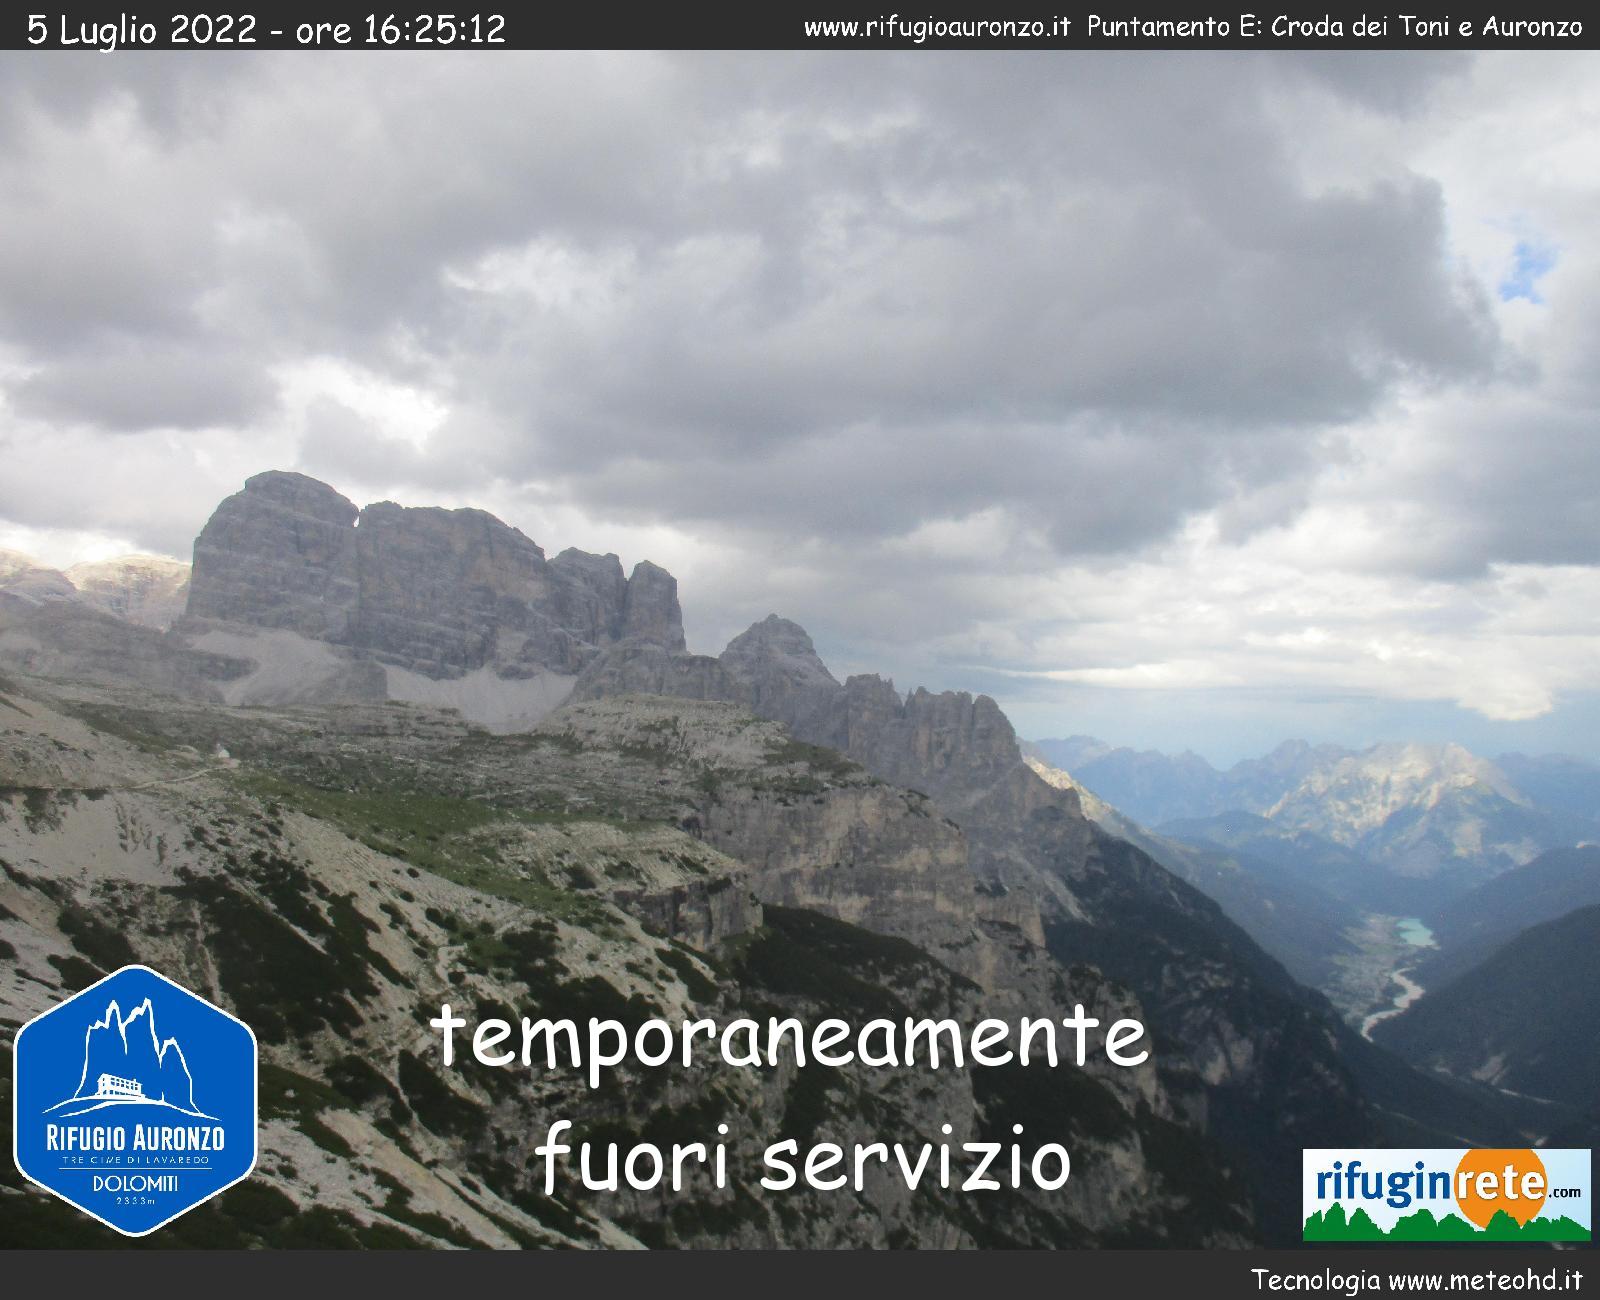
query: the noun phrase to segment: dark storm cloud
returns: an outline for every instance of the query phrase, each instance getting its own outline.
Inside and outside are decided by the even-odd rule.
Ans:
[[[1448,377],[1485,366],[1493,347],[1482,304],[1453,277],[1444,260],[1440,197],[1435,187],[1408,177],[1363,194],[1307,195],[1293,181],[1282,136],[1269,130],[1260,82],[1228,83],[1219,68],[1116,60],[1082,64],[1082,79],[1064,83],[1049,62],[1024,60],[1013,66],[953,61],[932,75],[904,63],[884,87],[850,86],[836,129],[863,133],[842,139],[829,131],[829,101],[775,117],[764,138],[772,164],[748,169],[694,244],[676,243],[636,271],[624,306],[597,337],[536,317],[523,335],[531,370],[500,369],[502,381],[531,380],[524,393],[501,391],[508,408],[562,420],[570,375],[590,455],[615,437],[629,453],[645,424],[659,437],[752,442],[862,420],[911,424],[977,415],[998,423],[1103,411],[1251,426],[1343,419],[1365,410],[1399,371]]]
[[[527,355],[527,368],[495,365],[488,390],[511,410],[583,427],[585,455],[633,452],[645,427],[680,449],[766,441],[868,420],[902,424],[981,417],[1000,425],[1098,412],[1244,428],[1337,421],[1363,414],[1401,372],[1448,377],[1484,368],[1494,356],[1481,305],[1443,267],[1439,195],[1422,183],[1366,195],[1285,201],[1266,224],[1197,210],[1174,192],[1098,192],[1068,178],[988,199],[980,212],[933,221],[908,209],[939,204],[939,195],[903,196],[899,212],[862,207],[828,235],[830,197],[797,192],[794,202],[814,207],[813,221],[794,238],[732,234],[673,252],[629,281],[626,308],[605,321],[599,334],[569,331],[560,315],[525,314],[513,298],[499,329]]]
[[[1600,565],[1600,411],[1593,406],[1561,409],[1531,398],[1502,402],[1485,411],[1452,411],[1448,427],[1435,429],[1432,454],[1388,487],[1393,498],[1409,500],[1423,523],[1411,530],[1412,565],[1418,571],[1446,579],[1474,576],[1493,564]]]
[[[22,413],[60,422],[83,422],[112,430],[136,430],[154,427],[193,429],[248,425],[273,405],[276,389],[254,357],[160,341],[108,339],[101,348],[57,362],[13,387],[12,400]]]
[[[1279,66],[1291,75],[1301,75],[1331,89],[1344,98],[1382,112],[1407,115],[1422,107],[1437,84],[1465,73],[1473,57],[1465,51],[1385,50],[1354,58],[1341,51],[1297,51],[1285,53]]]
[[[793,536],[849,539],[856,544],[910,533],[926,521],[964,517],[998,506],[1006,509],[1016,524],[1043,532],[1058,553],[1101,554],[1137,547],[1185,514],[1240,491],[1252,478],[1303,468],[1310,457],[1307,440],[1286,434],[1234,440],[1153,424],[1083,420],[1059,425],[942,423],[921,427],[850,426],[834,434],[774,442],[759,453],[702,454],[675,463],[672,502],[676,517],[715,520],[748,531],[771,530],[776,519]],[[604,501],[638,520],[659,514],[664,473],[656,462],[634,455],[559,480],[564,490]],[[520,459],[527,449],[517,444],[506,453]]]
[[[1493,372],[1501,355],[1488,307],[1449,259],[1439,187],[1402,171],[1347,189],[1314,188],[1300,175],[1296,124],[1341,102],[1378,114],[1411,112],[1459,60],[944,56],[879,58],[581,56],[465,61],[404,58],[62,60],[58,77],[32,62],[3,91],[7,154],[0,167],[0,330],[30,373],[12,396],[18,409],[120,429],[249,422],[272,408],[273,367],[326,355],[435,390],[456,412],[427,450],[388,455],[381,436],[308,427],[305,457],[336,469],[381,463],[389,481],[428,487],[463,479],[556,486],[580,505],[641,519],[722,523],[788,538],[838,531],[869,540],[999,505],[1065,553],[1117,552],[1162,537],[1193,512],[1226,505],[1238,533],[1292,510],[1325,452],[1321,429],[1371,413],[1400,381],[1443,384]]]

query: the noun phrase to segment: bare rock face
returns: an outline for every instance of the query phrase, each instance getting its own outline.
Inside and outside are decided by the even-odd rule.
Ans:
[[[875,675],[854,676],[841,686],[817,654],[809,635],[796,623],[771,615],[731,641],[719,658],[732,697],[759,715],[784,722],[799,739],[841,751],[889,783],[931,794],[952,814],[972,803],[975,798],[1017,781],[1021,790],[1034,784],[1012,726],[992,698],[960,692],[933,693],[920,688],[902,698],[891,681]],[[1069,792],[1062,805],[1076,812],[1075,796]],[[1055,802],[1054,792],[1042,797]]]
[[[626,695],[654,695],[697,700],[730,700],[736,698],[735,688],[717,659],[709,656],[670,653],[660,644],[630,641],[613,646],[593,662],[580,678],[573,691],[575,700],[595,700]]]
[[[537,662],[554,667],[549,658],[569,659],[572,647],[558,641],[537,608],[548,600],[549,580],[542,550],[525,536],[485,512],[474,510],[408,509],[386,501],[364,508],[353,534],[358,603],[348,630],[349,643],[372,651],[379,659],[435,678],[452,677],[491,663],[503,669],[525,665],[523,651],[531,637]]]
[[[701,812],[703,838],[753,867],[752,883],[762,902],[813,909],[860,926],[910,940],[960,971],[974,946],[973,931],[979,903],[962,832],[933,811],[925,798],[878,781],[861,781],[844,772],[834,783],[812,793],[807,781],[744,793],[723,792]]]
[[[646,641],[661,645],[671,652],[683,652],[685,644],[676,580],[670,573],[648,561],[641,561],[635,567],[628,581],[623,610],[622,634],[625,639]]]
[[[817,654],[809,635],[797,624],[772,614],[731,641],[718,659],[730,683],[729,698],[736,699],[758,715],[784,721],[798,737],[810,742],[848,751],[841,728],[840,685]]]
[[[295,631],[302,636],[365,652],[381,663],[435,679],[454,679],[487,667],[500,678],[526,678],[546,672],[575,676],[611,644],[631,640],[681,652],[684,641],[675,580],[664,570],[643,561],[625,582],[619,558],[566,550],[552,560],[523,533],[480,509],[409,508],[385,501],[361,509],[327,485],[302,475],[275,471],[255,476],[220,505],[196,541],[189,618]]]
[[[355,505],[326,485],[298,474],[270,472],[251,477],[243,490],[220,504],[197,538],[187,615],[292,630],[314,639],[340,641],[348,637],[350,616],[357,599],[352,532],[359,513]]]
[[[722,662],[736,677],[749,682],[758,699],[766,692],[778,693],[815,687],[836,690],[839,683],[817,654],[811,638],[800,625],[772,614],[733,639],[720,656]]]
[[[876,677],[854,677],[844,689],[846,743],[859,762],[891,781],[927,790],[954,812],[975,795],[988,792],[1025,769],[1014,730],[993,698],[952,691],[933,693],[919,687],[899,703],[891,683]]]
[[[691,879],[648,888],[613,890],[610,895],[613,902],[636,917],[651,931],[708,953],[731,940],[761,928],[762,908],[749,887],[746,872],[734,872],[702,879]]]
[[[600,645],[623,638],[622,614],[626,602],[628,585],[620,560],[615,554],[599,555],[569,548],[548,562],[556,581],[553,588],[555,620],[559,626],[569,629],[583,642]]]

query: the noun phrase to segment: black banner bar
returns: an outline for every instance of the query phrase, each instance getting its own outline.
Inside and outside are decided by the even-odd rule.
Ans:
[[[991,1294],[1016,1287],[1040,1288],[1038,1295],[1256,1297],[1380,1297],[1421,1294],[1557,1296],[1577,1300],[1600,1291],[1600,1273],[1591,1250],[1442,1249],[1289,1251],[917,1252],[736,1252],[414,1253],[254,1252],[245,1260],[234,1252],[9,1252],[9,1263],[73,1278],[74,1285],[121,1295],[146,1283],[169,1292],[235,1289],[242,1264],[248,1267],[252,1288],[314,1287],[316,1292],[337,1294],[344,1288],[392,1287],[401,1295],[425,1295],[437,1288],[477,1288],[486,1296],[570,1286],[578,1294],[619,1286],[650,1290],[748,1288],[842,1285],[859,1295],[890,1288],[898,1295],[927,1283],[930,1295]]]
[[[0,17],[0,48],[12,50],[126,52],[144,50],[232,51],[333,49],[490,51],[550,49],[1038,50],[1344,50],[1593,49],[1600,18],[1571,0],[1460,4],[1379,0],[1368,3],[1281,3],[1277,0],[1197,0],[1188,6],[1165,0],[1153,5],[1023,1],[1000,12],[981,4],[894,9],[894,0],[828,0],[752,5],[585,5],[398,8],[381,5],[241,3],[235,6],[55,4],[24,0]]]

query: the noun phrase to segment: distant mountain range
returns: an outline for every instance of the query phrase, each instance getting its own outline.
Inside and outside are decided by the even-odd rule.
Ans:
[[[66,602],[97,610],[145,627],[164,630],[183,614],[188,593],[190,565],[167,557],[137,554],[74,565],[65,570],[57,570],[20,552],[0,549],[0,604],[8,601],[19,606]]]
[[[1054,784],[1079,788],[1086,813],[1201,889],[1302,980],[1328,992],[1354,1022],[1365,1020],[1374,1039],[1432,1075],[1593,1110],[1600,1087],[1600,1026],[1593,999],[1600,939],[1600,821],[1600,767],[1573,758],[1512,754],[1490,761],[1457,746],[1377,745],[1361,752],[1289,741],[1266,756],[1220,772],[1198,757],[1117,749],[1082,736],[1030,745],[1034,763]],[[1392,917],[1421,917],[1432,932],[1396,926]]]
[[[1176,839],[1253,854],[1315,879],[1328,893],[1379,910],[1427,913],[1509,868],[1526,863],[1545,850],[1600,839],[1600,767],[1574,758],[1509,755],[1493,762],[1456,745],[1380,744],[1361,751],[1289,740],[1268,754],[1221,771],[1191,752],[1177,755],[1112,747],[1087,736],[1035,742],[1040,755],[1121,812]]]
[[[1223,835],[1186,837],[1176,823],[1165,833],[1145,828],[1075,781],[1069,773],[1044,762],[1037,745],[1025,746],[1030,766],[1051,785],[1077,792],[1085,814],[1108,832],[1135,845],[1177,875],[1219,903],[1225,913],[1302,982],[1320,989],[1332,981],[1338,961],[1354,952],[1346,933],[1359,924],[1367,903],[1342,900],[1327,889],[1321,868],[1330,857],[1343,869],[1341,854],[1353,859],[1366,874],[1373,870],[1349,852],[1324,842],[1302,856],[1286,852],[1287,866],[1274,856],[1234,849]],[[1250,814],[1229,814],[1255,823],[1271,826]],[[1285,841],[1316,838],[1282,832]]]

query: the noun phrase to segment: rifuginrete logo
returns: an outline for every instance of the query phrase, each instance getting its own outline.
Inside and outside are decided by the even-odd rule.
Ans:
[[[35,1018],[18,1031],[14,1049],[14,1158],[21,1174],[126,1236],[144,1236],[249,1175],[257,1152],[257,1044],[248,1025],[143,965],[127,966]]]
[[[1306,1149],[1303,1153],[1304,1241],[1587,1242],[1591,1240],[1590,1153],[1587,1149]]]

